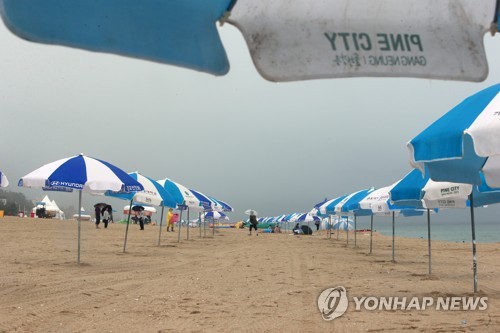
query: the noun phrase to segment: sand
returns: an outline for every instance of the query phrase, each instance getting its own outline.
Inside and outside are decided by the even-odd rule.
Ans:
[[[0,220],[0,332],[295,332],[318,332],[322,331],[349,332],[417,331],[422,332],[494,332],[500,330],[500,265],[499,260],[500,244],[478,244],[478,296],[488,298],[486,311],[444,311],[429,307],[424,310],[356,310],[352,298],[365,296],[432,297],[471,296],[473,289],[471,244],[432,241],[433,275],[428,277],[427,240],[396,238],[396,262],[392,262],[391,238],[374,234],[373,253],[369,255],[369,234],[358,234],[355,249],[351,232],[348,246],[345,233],[328,240],[322,232],[309,236],[295,236],[287,234],[262,234],[250,237],[247,230],[222,229],[213,237],[200,238],[198,229],[191,229],[191,239],[187,241],[184,232],[181,243],[177,243],[177,233],[168,233],[163,229],[161,246],[157,246],[159,227],[149,225],[141,232],[137,225],[131,225],[126,253],[122,253],[125,225],[111,224],[108,229],[96,229],[91,222],[82,222],[81,264],[77,266],[77,225],[75,221],[63,221],[5,217]],[[317,305],[317,299],[323,289],[344,286],[348,292],[349,306],[344,315],[331,321],[323,320]]]

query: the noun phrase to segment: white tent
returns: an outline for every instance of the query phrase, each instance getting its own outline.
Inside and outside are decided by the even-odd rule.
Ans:
[[[46,211],[47,217],[55,218],[59,219],[63,219],[65,218],[65,214],[64,213],[58,206],[54,200],[50,200],[50,199],[47,194],[43,199],[37,202],[35,207],[33,207],[32,212],[36,214],[36,209],[44,207]]]

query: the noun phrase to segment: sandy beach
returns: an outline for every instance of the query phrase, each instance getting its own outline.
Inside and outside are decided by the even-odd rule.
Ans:
[[[438,310],[431,306],[423,310],[356,310],[352,297],[442,297],[473,296],[472,261],[471,244],[432,241],[433,275],[428,277],[427,240],[396,238],[396,262],[392,262],[392,238],[374,234],[373,253],[369,255],[369,234],[358,233],[356,249],[351,232],[348,246],[345,233],[328,240],[323,232],[308,236],[295,236],[287,234],[262,234],[250,237],[247,230],[222,229],[213,237],[200,237],[198,229],[190,229],[190,241],[183,232],[181,242],[177,244],[177,233],[168,233],[163,229],[161,246],[157,246],[159,227],[149,225],[141,232],[136,224],[130,227],[126,254],[122,252],[126,225],[112,223],[108,229],[96,229],[91,222],[82,222],[81,264],[77,266],[77,222],[7,217],[0,219],[0,332],[233,332],[237,331],[260,332],[386,332],[420,331],[425,332],[496,332],[500,326],[500,282],[498,278],[500,244],[478,244],[478,297],[487,297],[487,310],[459,311]],[[343,315],[331,321],[324,321],[318,309],[317,300],[322,290],[342,285],[348,291],[349,307]]]

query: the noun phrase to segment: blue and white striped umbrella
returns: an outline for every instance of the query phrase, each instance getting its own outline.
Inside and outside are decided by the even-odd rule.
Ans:
[[[496,84],[477,93],[465,99],[411,140],[407,145],[410,152],[410,164],[424,172],[428,172],[430,178],[435,181],[446,181],[479,185],[483,183],[491,188],[500,188],[500,124],[498,120],[500,116],[500,84]],[[473,252],[474,292],[478,291],[476,278],[477,268],[475,230],[473,193],[471,197],[471,221]]]
[[[162,206],[160,221],[163,221],[163,207],[168,207],[175,208],[177,205],[175,198],[159,183],[153,179],[145,176],[137,172],[133,172],[128,174],[143,186],[144,190],[127,193],[118,193],[110,191],[106,191],[105,195],[131,201],[130,202],[131,206],[133,202],[142,204],[158,206]],[[129,208],[123,251],[125,254],[128,237],[128,232],[131,214],[131,210]],[[161,231],[161,223],[160,225],[160,233]]]
[[[115,166],[107,162],[80,154],[76,156],[62,159],[45,165],[35,170],[21,178],[17,185],[21,187],[53,189],[65,188],[71,190],[79,190],[79,202],[78,207],[82,207],[82,191],[93,193],[103,193],[109,190],[117,192],[131,192],[144,190],[144,188],[138,181],[129,176],[126,172]],[[78,253],[77,262],[80,263],[80,232],[81,212],[79,212],[78,223]]]
[[[6,176],[3,172],[0,172],[0,187],[7,187],[9,184],[9,182]]]
[[[320,221],[321,219],[317,216],[312,215],[308,213],[304,213],[297,217],[298,218],[294,221],[297,222],[304,222],[308,223],[311,222]]]
[[[430,178],[436,181],[445,181],[480,185],[482,182],[480,174],[484,174],[484,178],[487,185],[493,188],[500,188],[500,121],[500,84],[496,84],[467,98],[411,140],[407,145],[410,152],[410,164],[424,172],[426,167],[429,173]]]
[[[200,202],[201,206],[202,206],[204,211],[217,211],[216,207],[216,203],[209,198],[209,196],[202,193],[196,190],[190,189],[190,190]]]
[[[500,191],[489,188],[484,184],[479,187],[468,184],[447,182],[436,182],[429,178],[429,174],[427,172],[423,178],[420,170],[414,169],[397,184],[390,192],[391,201],[396,205],[402,204],[405,205],[409,204],[420,205],[425,208],[465,208],[466,206],[477,207],[500,202]],[[427,214],[428,229],[429,265],[429,275],[431,272],[430,214]],[[469,199],[471,194],[473,195],[472,206]]]
[[[171,180],[167,178],[156,181],[160,184],[172,195],[174,199],[177,204],[177,208],[181,210],[189,209],[193,210],[202,211],[203,209],[199,199],[185,186]]]
[[[366,197],[359,201],[359,209],[371,209],[372,213],[371,218],[371,229],[373,232],[373,215],[392,217],[392,260],[395,261],[395,217],[399,215],[408,216],[419,216],[424,214],[424,210],[414,206],[397,206],[391,203],[389,193],[390,191],[399,181],[393,184],[370,192]],[[370,237],[370,253],[372,253],[372,231]]]
[[[126,193],[107,191],[105,195],[144,204],[158,206],[163,206],[175,208],[177,204],[175,198],[159,183],[153,179],[143,175],[138,172],[133,172],[128,174],[143,186],[144,190]]]
[[[420,170],[414,169],[402,179],[389,191],[390,199],[396,206],[401,205],[410,205],[423,208],[464,208],[467,206],[468,198],[474,187],[470,184],[446,182],[436,182],[430,179],[427,173],[423,178]]]
[[[234,210],[232,207],[225,202],[214,198],[213,197],[209,197],[209,199],[216,203],[222,210],[222,211],[229,212],[233,212]]]
[[[329,200],[317,207],[319,213],[323,215],[334,215],[335,213],[335,209],[336,205],[344,199],[347,195],[344,195],[339,197]]]
[[[333,229],[336,230],[350,231],[354,230],[354,227],[352,222],[347,219],[349,218],[345,217],[343,218],[342,218],[333,224]]]
[[[204,212],[203,218],[206,220],[227,220],[229,219],[226,214],[225,214],[222,212],[214,211]]]
[[[37,169],[26,175],[19,180],[18,186],[22,187],[37,188],[42,188],[61,187],[71,189],[81,190],[92,193],[103,193],[108,190],[119,192],[129,192],[140,191],[144,189],[141,184],[129,176],[126,172],[107,162],[80,154],[80,155],[62,159],[45,165]]]

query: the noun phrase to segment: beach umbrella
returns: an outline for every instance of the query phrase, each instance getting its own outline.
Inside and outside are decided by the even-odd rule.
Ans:
[[[131,206],[133,202],[149,205],[162,206],[161,221],[163,220],[164,206],[168,207],[175,208],[177,204],[174,197],[159,183],[153,179],[143,175],[138,172],[132,172],[128,175],[141,184],[143,188],[141,191],[137,191],[126,193],[119,193],[110,191],[106,191],[105,195],[129,201]],[[123,252],[124,254],[126,251],[126,247],[128,238],[128,234],[131,212],[129,209],[125,234]],[[161,231],[161,224],[160,226],[160,233]]]
[[[21,38],[36,42],[69,46],[94,51],[112,53],[159,62],[224,76],[229,70],[229,62],[215,24],[227,22],[237,27],[244,37],[259,73],[270,81],[287,81],[335,77],[364,76],[405,76],[477,81],[484,80],[488,71],[482,36],[489,30],[496,31],[498,14],[493,0],[451,0],[435,1],[407,0],[403,2],[396,0],[375,1],[365,0],[308,1],[304,2],[284,0],[193,0],[171,1],[142,0],[139,7],[136,0],[113,0],[101,1],[73,0],[70,6],[66,0],[0,0],[0,12],[7,27]]]
[[[217,204],[217,207],[220,207],[221,210],[225,212],[233,212],[234,210],[230,205],[225,202],[214,198],[210,196],[209,195],[209,199]]]
[[[143,186],[124,171],[113,165],[107,162],[80,154],[72,157],[61,159],[43,166],[35,170],[21,178],[18,183],[19,187],[41,188],[48,190],[61,188],[65,188],[69,190],[79,190],[79,202],[78,207],[82,207],[82,191],[93,193],[104,193],[105,191],[124,192],[131,192],[144,190]],[[78,252],[77,263],[80,264],[80,244],[81,222],[81,211],[79,211],[78,224]]]
[[[185,186],[179,183],[173,181],[167,178],[158,181],[168,192],[172,194],[177,204],[177,208],[180,212],[179,220],[178,225],[178,242],[180,242],[182,222],[182,213],[185,209],[187,212],[188,220],[189,222],[189,215],[192,210],[201,214],[205,210],[205,206],[203,204],[200,200],[198,195],[196,195],[189,189]],[[159,237],[158,246],[160,243],[160,239]],[[201,232],[201,223],[200,225],[200,234]],[[161,227],[160,230],[161,233]],[[189,227],[188,230],[189,233]]]
[[[424,178],[418,169],[414,169],[396,184],[389,192],[391,201],[396,205],[412,205],[416,207],[427,208],[428,245],[429,267],[429,276],[432,272],[431,239],[430,208],[442,208],[465,207],[468,195],[472,189],[472,185],[444,182],[437,183],[429,179],[428,175]]]
[[[391,185],[380,188],[370,192],[367,196],[359,201],[359,209],[371,209],[372,213],[371,217],[370,248],[370,253],[372,253],[373,220],[373,215],[392,217],[392,261],[395,261],[395,217],[399,215],[410,216],[423,215],[423,210],[419,210],[415,207],[411,206],[397,206],[391,203],[389,193],[390,191],[399,181]]]
[[[204,219],[213,220],[227,220],[229,219],[226,214],[222,213],[224,212],[211,211],[209,212],[205,212],[203,215]]]
[[[311,222],[321,221],[321,220],[318,216],[312,215],[308,213],[303,213],[297,217],[295,221],[301,223],[307,223],[308,227],[310,223]]]
[[[247,209],[244,213],[247,215],[253,215],[257,216],[258,214],[259,213],[255,210],[251,209]]]
[[[410,153],[410,164],[423,172],[428,172],[430,178],[435,181],[445,181],[481,185],[484,178],[484,183],[491,188],[500,188],[500,126],[498,122],[500,102],[500,84],[496,84],[468,97],[445,114],[408,142],[407,147]],[[470,197],[471,227],[473,254],[473,266],[474,292],[477,292],[477,267],[474,210],[474,197],[473,193]]]
[[[335,205],[335,209],[337,214],[344,215],[353,215],[354,219],[354,234],[355,248],[357,244],[357,236],[356,232],[357,226],[357,216],[367,216],[372,215],[371,209],[361,209],[359,206],[359,202],[368,195],[375,190],[372,186],[371,188],[361,190],[348,195],[337,204]],[[347,245],[349,241],[349,229],[347,229]]]
[[[0,187],[7,187],[9,184],[9,182],[6,176],[3,172],[0,171]]]
[[[340,217],[333,225],[333,229],[338,230],[343,230],[347,231],[350,230],[354,230],[354,227],[352,222],[348,220],[348,217]]]
[[[204,212],[211,211],[218,211],[222,210],[222,207],[217,204],[217,202],[213,201],[209,196],[202,193],[196,190],[190,189],[191,191],[196,197],[199,200]],[[206,236],[206,225],[204,221],[203,226],[205,234]],[[189,239],[189,227],[187,230],[187,239]],[[201,236],[201,224],[200,226],[200,238]],[[189,218],[189,209],[188,211],[188,220]]]
[[[203,216],[203,221],[207,220],[212,221],[212,227],[213,235],[215,235],[215,221],[224,220],[228,220],[229,218],[223,212],[213,211],[208,211],[210,212],[205,212]]]

